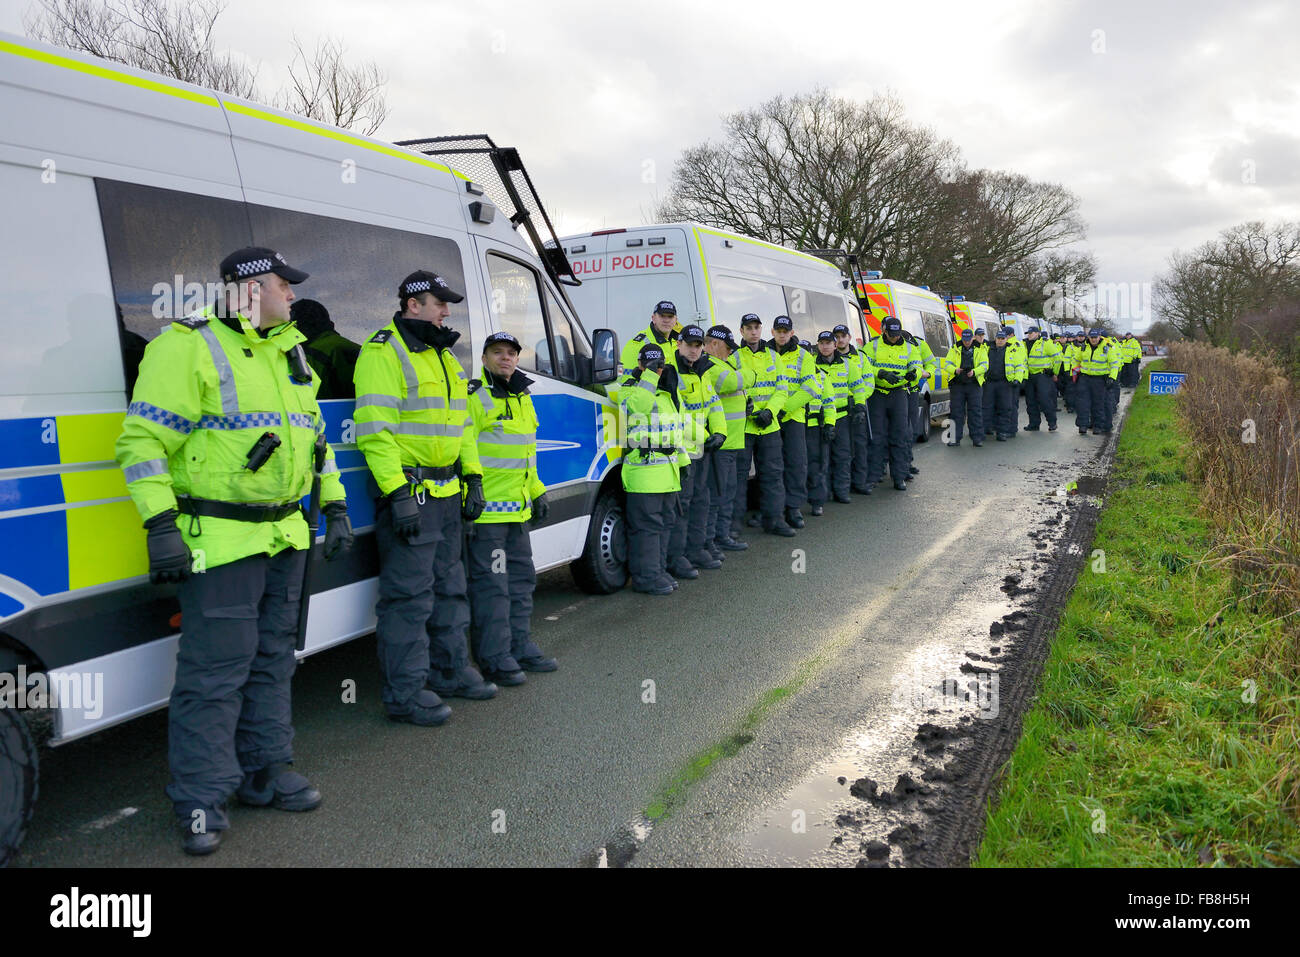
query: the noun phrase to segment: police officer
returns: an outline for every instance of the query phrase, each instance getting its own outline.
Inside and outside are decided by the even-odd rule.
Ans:
[[[375,501],[375,529],[380,561],[377,637],[383,684],[382,703],[391,720],[426,726],[441,725],[452,712],[439,695],[486,699],[498,692],[469,662],[468,632],[470,617],[463,553],[463,521],[475,521],[484,509],[483,473],[467,405],[466,375],[451,349],[460,334],[444,324],[452,305],[465,298],[434,272],[419,269],[398,284],[399,308],[390,322],[363,345],[355,370],[357,443],[370,470],[368,488]]]
[[[706,522],[707,550],[720,562],[725,551],[740,551],[749,548],[748,543],[735,537],[732,527],[732,517],[738,492],[737,458],[745,446],[746,405],[749,400],[745,390],[754,383],[754,372],[740,366],[736,353],[739,346],[728,326],[718,324],[711,327],[705,338],[708,366],[704,377],[721,402],[727,433],[726,441],[710,455],[710,504]]]
[[[830,372],[832,365],[813,360],[812,372],[816,395],[805,407],[805,424],[808,461],[807,495],[811,516],[818,517],[824,513],[824,505],[829,495],[829,469],[831,448],[837,437],[837,412]],[[835,355],[833,332],[825,330],[818,334],[816,351],[817,357]],[[848,477],[846,474],[843,488],[844,498],[848,502]],[[847,385],[843,390],[847,399]]]
[[[833,414],[835,429],[822,433],[829,448],[827,474],[830,496],[838,503],[849,504],[854,460],[853,438],[850,427],[853,396],[850,386],[850,377],[853,373],[844,352],[839,350],[837,332],[830,335],[819,333],[817,345],[818,353],[816,361],[819,373],[826,380],[826,396]]]
[[[924,413],[924,399],[923,394],[927,381],[933,379],[938,367],[938,362],[924,336],[918,337],[905,331],[903,336],[913,345],[920,357],[919,378],[915,384],[909,387],[909,407],[911,418],[911,427],[908,433],[908,453],[909,479],[919,474],[919,468],[914,465],[914,445],[920,436],[928,440],[930,429],[930,423],[927,417],[923,423]]]
[[[1123,371],[1125,359],[1123,347],[1118,337],[1112,336],[1106,336],[1111,348],[1112,362],[1114,369],[1114,375],[1107,384],[1107,392],[1110,401],[1112,420],[1117,415],[1121,390],[1119,378]]]
[[[1003,326],[1007,339],[1007,355],[1010,360],[1008,364],[1013,374],[1012,378],[1010,427],[1009,438],[1014,438],[1020,429],[1020,398],[1025,393],[1028,370],[1027,350],[1024,342],[1016,338],[1016,332],[1014,326]]]
[[[747,415],[745,447],[737,459],[737,488],[733,526],[746,511],[748,474],[751,460],[755,466],[760,500],[760,519],[753,521],[767,533],[785,537],[795,536],[795,530],[785,521],[782,513],[785,496],[783,451],[777,414],[783,410],[788,396],[788,388],[779,371],[777,356],[762,337],[762,322],[756,314],[750,313],[742,317],[741,327],[743,342],[738,352],[740,365],[754,376],[747,398],[752,399],[752,411]]]
[[[675,367],[676,359],[675,343],[678,337],[677,328],[677,311],[673,302],[665,300],[657,303],[651,316],[650,324],[640,332],[629,339],[621,353],[621,375],[637,369],[640,348],[647,344],[658,344],[665,356],[666,364]]]
[[[948,446],[955,447],[960,444],[964,424],[968,424],[972,444],[977,447],[982,446],[984,433],[982,391],[988,366],[985,352],[975,347],[974,334],[971,329],[962,329],[960,342],[951,348],[943,361],[943,376],[949,386],[951,401],[951,417],[954,423],[954,439],[947,441]]]
[[[852,455],[851,492],[865,495],[872,494],[874,483],[869,481],[870,463],[871,426],[868,413],[868,399],[874,385],[874,371],[864,359],[863,352],[852,345],[850,329],[846,324],[838,324],[832,328],[837,350],[844,363],[849,391],[848,408],[843,414],[844,420],[836,428],[848,427]]]
[[[1140,378],[1141,342],[1130,332],[1126,332],[1121,344],[1124,363],[1122,376],[1123,380],[1122,385],[1129,390],[1136,388]]]
[[[321,382],[318,399],[354,398],[354,372],[360,346],[338,333],[327,309],[316,300],[304,299],[292,303],[290,315],[299,331],[307,337],[302,347],[313,370]]]
[[[1091,328],[1085,342],[1076,352],[1075,361],[1079,376],[1076,394],[1076,425],[1081,436],[1087,434],[1090,427],[1094,434],[1109,434],[1112,427],[1112,407],[1110,401],[1110,385],[1118,373],[1115,348],[1105,336],[1101,328]]]
[[[983,411],[986,435],[995,434],[998,442],[1008,440],[1014,433],[1013,416],[1016,408],[1013,399],[1019,380],[1015,364],[1016,354],[1014,347],[1008,344],[1009,330],[999,327],[993,345],[989,347],[986,354],[987,368],[983,390]]]
[[[536,580],[528,522],[544,523],[549,511],[545,486],[537,472],[536,435],[540,424],[528,389],[533,380],[516,368],[522,347],[514,336],[504,331],[492,333],[484,341],[482,378],[468,380],[468,402],[483,476],[484,508],[476,520],[466,523],[466,554],[471,621],[471,643],[484,679],[501,686],[516,686],[525,682],[524,672],[550,672],[557,669],[556,659],[545,656],[531,638],[531,618]],[[500,556],[506,558],[504,571],[497,562]]]
[[[1028,414],[1027,431],[1039,431],[1042,418],[1046,418],[1049,432],[1055,432],[1057,428],[1056,399],[1054,380],[1055,373],[1060,357],[1059,345],[1049,339],[1042,338],[1037,327],[1031,326],[1026,329],[1026,357],[1027,363],[1026,402]]]
[[[868,399],[871,432],[869,485],[883,481],[887,449],[890,474],[896,491],[906,491],[906,480],[910,474],[907,459],[907,440],[911,425],[908,389],[919,380],[920,357],[916,349],[903,338],[901,322],[895,316],[885,316],[881,324],[881,336],[865,347],[862,354],[867,364],[874,372],[874,387]]]
[[[298,502],[312,487],[315,456],[323,452],[320,493],[327,519],[325,555],[332,560],[353,544],[344,494],[315,395],[318,383],[300,346],[304,336],[290,323],[291,286],[309,278],[272,249],[249,246],[229,254],[220,264],[224,298],[199,315],[175,321],[147,347],[115,451],[130,494],[145,524],[151,583],[178,583],[182,625],[168,719],[171,781],[165,790],[181,823],[183,849],[192,855],[215,852],[229,823],[225,802],[234,791],[245,804],[309,812],[321,803],[321,794],[292,765],[291,689],[301,589],[311,536]]]
[[[705,530],[709,507],[709,484],[710,456],[725,443],[727,437],[726,422],[721,402],[703,376],[708,366],[703,358],[704,334],[702,327],[692,324],[683,328],[677,342],[678,395],[681,403],[684,451],[679,460],[679,484],[676,521],[672,525],[668,543],[667,571],[676,578],[696,579],[700,569],[710,570],[720,568],[722,562],[705,549]]]
[[[784,475],[784,519],[793,528],[804,528],[805,521],[800,510],[807,501],[809,457],[805,421],[807,404],[818,397],[813,356],[801,348],[793,332],[792,319],[781,314],[772,321],[772,339],[767,343],[775,354],[779,374],[784,380],[788,391],[784,406],[777,415],[783,449]]]
[[[683,446],[676,369],[668,365],[662,345],[646,341],[637,354],[637,366],[621,381],[618,393],[621,419],[627,437],[621,473],[625,493],[629,571],[633,590],[654,595],[669,595],[679,586],[666,570],[669,534],[675,520],[677,495],[680,485],[678,460]]]

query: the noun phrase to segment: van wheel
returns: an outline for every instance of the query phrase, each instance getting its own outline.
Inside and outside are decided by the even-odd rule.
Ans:
[[[921,431],[916,437],[916,443],[926,443],[929,439],[932,426],[931,415],[931,403],[929,399],[925,399],[920,420]]]
[[[0,707],[0,867],[4,866],[18,850],[31,819],[38,792],[38,761],[36,749],[23,717],[15,709]]]
[[[569,566],[575,582],[582,590],[592,594],[610,594],[624,587],[628,579],[626,529],[622,503],[617,495],[606,491],[598,498],[590,523],[583,555]]]

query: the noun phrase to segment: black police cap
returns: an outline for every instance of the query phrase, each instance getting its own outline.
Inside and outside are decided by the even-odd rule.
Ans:
[[[729,328],[724,325],[718,324],[711,327],[707,333],[708,337],[720,340],[729,346],[734,348],[737,344],[733,334]]]
[[[405,278],[399,286],[398,292],[400,300],[426,292],[447,303],[458,303],[465,299],[463,295],[454,291],[443,278],[427,270],[417,270]]]
[[[522,347],[519,341],[510,333],[503,331],[491,333],[484,341],[483,352],[486,353],[489,347],[495,344],[502,343],[513,346],[516,352],[522,352]]]
[[[647,343],[640,348],[638,355],[639,362],[647,365],[661,361],[665,361],[664,351],[659,345],[651,343]]]
[[[685,342],[697,342],[702,343],[704,339],[704,331],[700,326],[692,324],[686,326],[681,330],[680,339]]]
[[[834,341],[834,333],[828,330],[824,330],[818,333],[817,339],[819,342],[824,341]]]
[[[833,327],[832,332],[834,334],[844,334],[848,335],[851,334],[849,327],[845,324],[838,324]]]
[[[740,326],[743,327],[752,323],[761,323],[761,319],[756,313],[748,313],[742,316]]]
[[[300,283],[308,278],[310,274],[289,266],[281,254],[267,247],[250,246],[239,249],[226,256],[219,265],[222,280],[226,282],[236,282],[268,273],[274,273],[292,284]]]
[[[792,321],[789,316],[780,315],[773,320],[773,328],[779,330],[793,330],[793,325]]]
[[[885,316],[881,324],[882,331],[897,332],[901,332],[902,328],[900,320],[893,316]]]
[[[657,302],[654,312],[664,315],[668,315],[677,316],[677,310],[674,304],[670,301],[665,300]]]

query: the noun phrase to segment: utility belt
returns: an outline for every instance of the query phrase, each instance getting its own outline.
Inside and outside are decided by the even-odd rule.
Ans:
[[[288,517],[302,508],[298,502],[270,505],[229,502],[196,498],[184,495],[177,495],[178,511],[183,514],[200,517],[208,517],[254,523],[276,522]]]
[[[1093,378],[1110,378],[1109,373],[1094,373],[1082,372],[1081,374],[1088,377]]]
[[[445,482],[460,476],[460,465],[457,461],[451,465],[435,467],[423,466],[402,466],[403,473],[412,484],[417,484],[426,480]]]

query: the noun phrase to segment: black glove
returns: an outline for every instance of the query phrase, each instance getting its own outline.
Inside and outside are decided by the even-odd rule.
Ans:
[[[901,380],[897,373],[892,370],[883,370],[877,373],[877,378],[891,385],[896,384]]]
[[[398,537],[408,542],[419,536],[421,532],[421,522],[419,508],[408,484],[403,484],[388,495],[393,529]]]
[[[721,433],[712,433],[709,437],[703,444],[702,448],[704,453],[710,453],[715,451],[722,447],[728,437]]]
[[[327,561],[332,561],[342,553],[351,549],[354,542],[353,532],[345,502],[337,501],[326,504],[322,510],[327,520],[324,547],[324,555]]]
[[[147,532],[147,543],[150,581],[154,584],[181,583],[189,577],[192,559],[191,554],[176,524],[178,511],[171,509],[154,516],[143,524]]]
[[[746,398],[746,416],[754,416],[754,406],[752,398]]]
[[[908,383],[915,385],[918,381],[918,375],[915,369],[910,369],[906,374],[905,378]]]
[[[465,521],[473,521],[480,517],[486,506],[486,500],[482,485],[482,475],[466,475],[463,480],[465,488],[465,498],[462,509],[462,516]]]
[[[773,418],[772,413],[769,409],[765,408],[754,414],[754,419],[757,426],[761,429],[766,429],[772,424]]]
[[[823,440],[828,443],[834,442],[836,435],[836,427],[833,423],[822,426]]]
[[[856,404],[851,407],[850,415],[855,423],[860,423],[866,419],[867,415],[867,409],[865,405],[861,404]]]
[[[550,508],[549,503],[546,498],[546,494],[542,493],[532,502],[532,519],[537,522],[544,522],[549,512]]]

